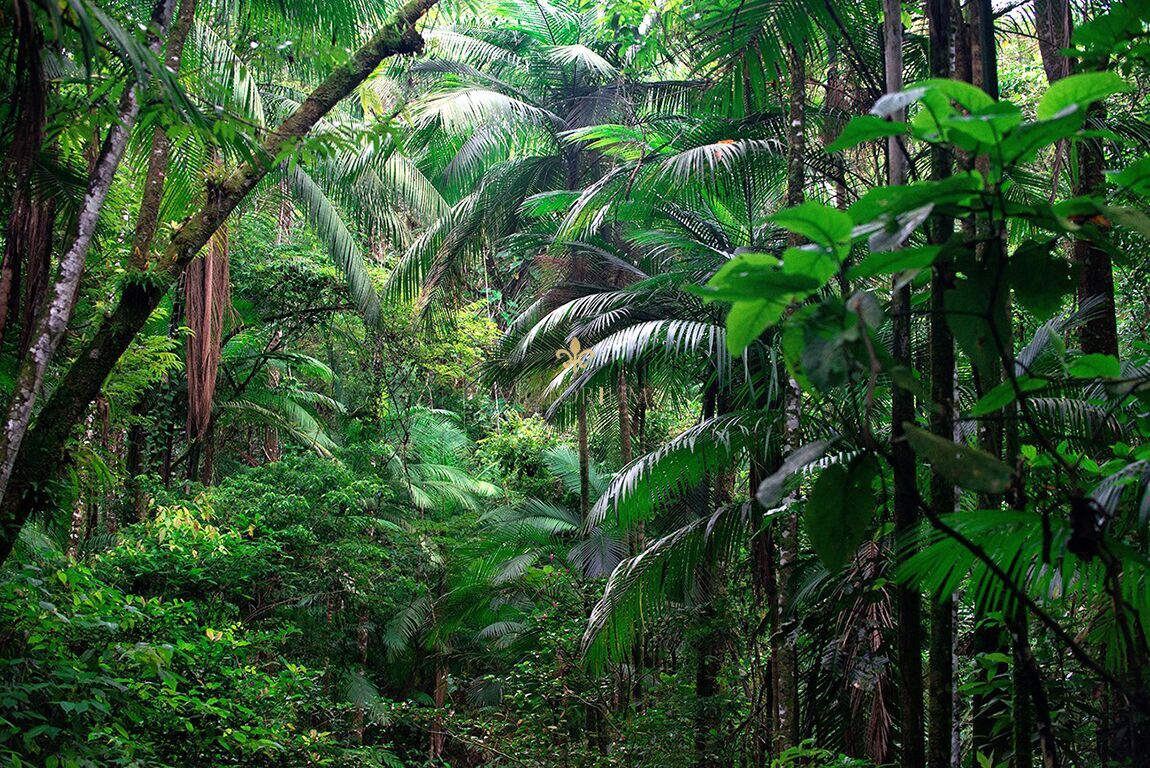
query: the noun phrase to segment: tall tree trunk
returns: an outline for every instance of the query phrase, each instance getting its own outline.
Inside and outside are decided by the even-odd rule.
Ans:
[[[442,757],[446,742],[446,732],[444,728],[443,709],[446,703],[447,685],[447,671],[442,659],[442,654],[437,652],[434,665],[433,700],[435,711],[431,729],[429,754],[432,761],[438,761]]]
[[[127,512],[125,519],[134,522],[143,522],[147,515],[147,497],[138,480],[144,472],[144,459],[147,447],[147,434],[144,428],[143,421],[149,409],[148,395],[132,408],[132,419],[126,438],[125,467],[125,483],[126,489],[125,508]]]
[[[629,388],[625,372],[620,369],[617,380],[617,389],[618,411],[620,438],[620,460],[621,466],[625,466],[631,462],[633,457],[632,440],[632,424]]]
[[[163,126],[158,126],[153,129],[152,141],[148,156],[148,164],[140,207],[129,258],[129,269],[138,272],[144,272],[149,268],[151,261],[151,251],[157,230],[169,163],[170,140]],[[165,66],[178,76],[180,70],[183,50],[194,21],[197,0],[180,0],[179,8],[168,38],[165,50]]]
[[[799,743],[800,737],[798,682],[798,662],[795,641],[786,622],[782,621],[782,607],[792,598],[798,552],[798,516],[792,512],[783,520],[779,530],[776,585],[780,617],[772,632],[772,648],[776,720],[774,728],[776,754]],[[785,200],[787,206],[800,205],[805,197],[805,88],[806,84],[805,51],[792,45],[787,48],[789,77],[788,82],[787,178]],[[784,423],[783,434],[784,449],[788,452],[799,447],[801,440],[801,390],[796,380],[787,378],[783,396]],[[790,235],[788,243],[793,246],[800,244],[800,238]]]
[[[55,198],[33,203],[33,221],[27,248],[27,260],[22,282],[22,309],[18,347],[22,358],[29,348],[36,318],[40,313],[50,284],[51,272],[51,255],[57,210]]]
[[[577,429],[577,438],[579,469],[580,520],[584,522],[588,520],[591,507],[589,476],[589,456],[586,393],[581,390],[578,394]]]
[[[697,627],[695,693],[696,700],[695,727],[695,767],[700,768],[716,768],[723,764],[720,741],[722,718],[718,697],[719,691],[718,678],[722,664],[722,632],[717,612],[717,604],[721,590],[722,574],[715,557],[716,551],[709,541],[704,546],[703,558],[696,578],[700,611]],[[726,478],[719,475],[707,475],[696,491],[696,517],[707,517],[729,498]],[[712,384],[704,396],[702,418],[705,423],[715,417],[719,397],[716,385]]]
[[[1080,268],[1077,296],[1079,304],[1091,300],[1100,301],[1099,307],[1082,327],[1080,341],[1083,353],[1118,355],[1118,345],[1112,262],[1109,252],[1087,239],[1075,239],[1073,246],[1073,258]],[[1069,75],[1075,63],[1062,52],[1070,47],[1073,22],[1069,0],[1034,0],[1035,25],[1041,57],[1048,82],[1052,84]],[[1100,137],[1090,137],[1077,141],[1077,164],[1074,191],[1075,196],[1101,195],[1104,191],[1104,156]],[[1098,125],[1105,120],[1105,107],[1095,103],[1088,112],[1088,122]],[[1069,147],[1061,142],[1057,149],[1056,168],[1065,160]]]
[[[975,753],[996,763],[1001,762],[1011,750],[1010,714],[1003,697],[986,693],[976,693],[972,698],[972,747]],[[970,0],[967,7],[969,13],[971,70],[974,84],[996,99],[999,95],[993,12],[991,0]],[[986,605],[976,605],[972,652],[984,659],[1010,657],[1009,641],[1000,622],[989,613]],[[985,226],[974,233],[977,257],[986,274],[999,274],[1004,267],[1005,251],[1004,232],[990,230]],[[979,446],[996,457],[1001,457],[1004,446],[1004,433],[1001,422],[988,422],[980,425]],[[989,370],[975,370],[976,390],[980,396],[1002,381],[1003,367],[996,359]],[[1003,680],[1007,671],[1003,664],[989,661],[989,677]],[[1001,507],[1001,497],[985,496],[980,499],[981,508],[990,509]],[[989,332],[1010,343],[1011,336],[1009,328],[991,328]],[[991,306],[991,323],[996,322],[997,314]]]
[[[230,307],[230,287],[228,226],[226,221],[213,234],[203,257],[193,261],[185,275],[185,311],[188,325],[192,332],[186,340],[186,373],[188,400],[187,427],[189,441],[198,441],[205,437],[211,422],[217,376],[219,367],[224,324]],[[220,191],[213,185],[208,188],[209,199]],[[194,476],[194,467],[189,466],[189,477]]]
[[[936,596],[931,611],[928,675],[928,740],[926,755],[928,768],[951,768],[955,759],[953,737],[955,718],[954,705],[954,601],[951,595]],[[953,264],[937,263],[931,277],[931,305],[930,334],[931,428],[935,435],[954,440],[954,385],[955,371],[954,340],[945,315],[945,292],[953,286]],[[936,78],[951,77],[953,8],[950,0],[926,0],[930,47],[930,75]],[[954,486],[937,472],[931,472],[931,511],[935,517],[951,514],[955,509],[957,498]],[[930,160],[931,180],[942,180],[951,176],[953,161],[950,151],[942,145],[932,145]],[[936,216],[928,233],[931,243],[940,245],[948,241],[953,233],[953,221]]]
[[[0,342],[18,300],[20,277],[27,259],[44,248],[50,248],[53,216],[48,216],[41,201],[34,199],[31,176],[43,143],[46,116],[47,88],[41,57],[44,40],[30,3],[25,0],[13,2],[13,32],[17,46],[13,84],[14,111],[12,140],[2,170],[14,183],[2,261],[0,261]]]
[[[366,677],[368,652],[370,635],[369,626],[369,619],[366,610],[361,610],[358,617],[356,628],[356,638],[358,671],[361,676]],[[353,713],[353,723],[352,727],[353,735],[356,744],[363,745],[366,727],[366,707],[364,701],[356,701]]]
[[[625,371],[621,368],[618,374],[617,385],[618,414],[620,437],[620,466],[624,467],[631,463],[633,456],[632,435],[634,420],[631,408],[631,394]],[[643,648],[642,637],[636,637],[633,642],[630,657],[630,673],[626,692],[629,702],[637,702],[642,698]],[[628,536],[628,548],[631,556],[639,555],[644,544],[641,539],[641,532],[637,529],[630,532]]]
[[[1084,354],[1101,354],[1115,356],[1119,354],[1112,260],[1109,252],[1090,239],[1079,238],[1074,241],[1073,257],[1080,270],[1077,297],[1080,306],[1089,301],[1098,301],[1100,305],[1083,326],[1080,335],[1081,349]],[[1104,154],[1100,137],[1088,137],[1077,142],[1078,170],[1074,192],[1077,196],[1102,195],[1104,191]],[[1097,103],[1088,111],[1088,120],[1098,125],[1105,117],[1105,108]]]
[[[173,234],[150,281],[126,280],[118,304],[76,356],[43,409],[52,419],[42,419],[29,431],[32,406],[46,366],[62,336],[67,319],[53,312],[41,312],[45,327],[31,360],[41,360],[18,378],[17,390],[0,441],[0,561],[5,560],[23,523],[43,501],[31,492],[44,467],[58,462],[67,439],[122,354],[127,349],[171,285],[229,215],[270,171],[272,159],[307,134],[324,115],[368,77],[385,57],[422,51],[423,41],[415,26],[437,0],[409,0],[355,53],[307,97],[285,121],[267,135],[261,146],[261,161],[242,164],[221,185],[223,193],[217,202],[208,204],[189,219]],[[87,251],[86,241],[81,249],[70,248],[52,306],[67,304],[69,312],[82,263],[78,253]],[[101,163],[92,188],[102,203],[110,180]],[[95,225],[91,199],[81,209],[88,243]],[[108,139],[124,134],[120,124]],[[126,140],[125,135],[110,144],[117,145]]]
[[[216,459],[218,447],[218,437],[216,433],[216,423],[215,418],[211,419],[203,437],[203,446],[202,461],[198,476],[199,482],[205,485],[214,484],[216,471]]]
[[[898,622],[896,630],[900,735],[900,765],[904,768],[920,768],[924,762],[922,679],[922,637],[921,600],[917,589],[898,583],[894,591]],[[894,483],[893,515],[897,558],[902,559],[911,554],[909,538],[914,535],[918,521],[915,457],[906,437],[903,425],[915,419],[914,397],[909,390],[896,386],[892,390],[891,433],[891,461]],[[889,94],[903,89],[903,36],[901,0],[883,0],[883,31],[886,89]],[[912,364],[911,335],[911,298],[909,285],[898,286],[897,281],[893,288],[891,304],[893,346],[892,355],[897,364],[910,368]],[[888,184],[899,187],[907,182],[907,157],[900,137],[890,137],[887,148]],[[905,116],[902,111],[891,116],[893,120],[902,121]]]
[[[751,581],[754,605],[753,617],[756,627],[769,627],[773,630],[778,614],[777,586],[775,582],[775,544],[762,509],[758,504],[752,504],[753,535],[750,543],[751,566]],[[752,712],[756,713],[751,762],[754,768],[762,768],[767,765],[774,744],[773,685],[773,659],[769,657],[764,662],[759,651],[760,645],[759,636],[751,637],[753,657],[751,665],[753,692],[751,704]],[[754,499],[760,484],[767,475],[766,459],[756,443],[749,457],[748,498]],[[761,712],[766,713],[765,718],[757,715]]]
[[[705,550],[703,563],[700,567],[697,582],[699,598],[702,604],[699,619],[695,684],[696,710],[695,721],[695,767],[700,768],[717,768],[723,765],[721,738],[721,713],[718,699],[719,691],[718,678],[722,664],[722,632],[718,625],[718,618],[715,605],[718,598],[717,582],[722,578],[719,570],[711,560],[714,556],[714,548],[707,546]],[[705,498],[709,495],[704,491],[700,494]]]
[[[764,768],[769,762],[774,745],[774,658],[761,652],[770,648],[764,642],[763,627],[773,633],[778,621],[778,600],[776,578],[775,542],[764,509],[758,503],[751,503],[750,577],[753,603],[752,618],[755,629],[750,641],[751,649],[751,678],[752,692],[750,705],[754,716],[751,763],[754,768]],[[774,433],[772,428],[750,441],[748,452],[748,477],[747,498],[754,500],[761,482],[770,474],[777,461],[777,447],[772,453],[768,442]],[[760,390],[755,403],[756,410],[763,412],[779,404],[767,402],[767,391]]]

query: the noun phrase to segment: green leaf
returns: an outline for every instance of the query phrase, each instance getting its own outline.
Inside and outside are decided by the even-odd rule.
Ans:
[[[974,112],[987,109],[995,104],[995,100],[983,90],[969,83],[960,80],[942,79],[928,79],[908,86],[908,90],[919,88],[924,88],[934,92],[940,93],[969,111]]]
[[[1048,320],[1062,307],[1063,299],[1074,289],[1071,266],[1068,262],[1054,253],[1055,241],[1039,242],[1027,241],[1016,250],[1010,260],[1009,268],[1010,282],[1021,305],[1041,320]]]
[[[1111,183],[1120,189],[1127,190],[1136,194],[1145,195],[1150,195],[1150,157],[1144,157],[1135,161],[1120,171],[1108,171],[1106,175]]]
[[[806,277],[817,282],[818,286],[822,285],[839,270],[840,260],[827,249],[817,246],[790,247],[783,253],[783,272],[788,275]]]
[[[763,480],[756,491],[756,500],[764,507],[769,509],[777,506],[781,501],[792,476],[800,470],[823,457],[828,449],[835,441],[835,439],[814,441],[801,446],[790,453],[783,461],[777,470]]]
[[[1115,224],[1134,231],[1146,238],[1150,238],[1150,217],[1143,211],[1137,208],[1126,206],[1105,206],[1103,210],[1105,215]]]
[[[1008,345],[1011,339],[1003,292],[1005,281],[1000,285],[989,275],[978,269],[974,269],[958,282],[955,288],[945,291],[944,298],[947,323],[951,328],[957,342],[970,358],[977,370],[985,375],[997,370],[1000,364],[999,344]]]
[[[1003,493],[1010,485],[1013,474],[1011,468],[987,452],[940,437],[905,421],[903,426],[909,443],[919,457],[931,464],[933,470],[954,484],[970,490],[994,494]]]
[[[987,108],[971,114],[958,114],[947,119],[944,124],[952,141],[962,144],[954,134],[959,133],[974,141],[971,150],[976,146],[993,146],[1002,141],[1005,136],[1022,122],[1022,113],[1016,106],[1007,102],[996,102]]]
[[[1068,374],[1075,378],[1089,379],[1102,378],[1118,378],[1121,374],[1120,362],[1114,357],[1102,354],[1089,354],[1076,358],[1067,367]]]
[[[816,243],[838,251],[850,241],[853,224],[851,216],[840,210],[815,201],[807,201],[800,205],[780,211],[767,220],[789,231],[800,235]]]
[[[888,275],[910,270],[922,269],[931,266],[941,251],[941,246],[931,245],[903,249],[889,252],[872,253],[847,272],[848,279],[855,280],[881,275]]]
[[[971,417],[981,417],[997,411],[1012,403],[1016,398],[1016,389],[1012,382],[1006,381],[993,388],[979,399],[971,411]],[[1040,390],[1048,383],[1045,379],[1025,376],[1017,380],[1018,388],[1025,392]]]
[[[740,356],[746,348],[767,329],[779,321],[786,309],[787,303],[761,299],[748,301],[738,301],[732,305],[726,320],[726,341],[729,352],[735,356]]]
[[[935,182],[922,182],[892,187],[887,186],[872,188],[851,205],[848,210],[852,219],[860,224],[872,222],[880,217],[901,214],[933,203],[936,209],[941,206],[967,203],[982,187],[982,177],[973,172],[956,174],[946,180]]]
[[[854,117],[849,121],[837,139],[825,148],[828,153],[836,153],[868,141],[895,136],[904,135],[908,129],[907,123],[887,120],[873,115],[863,115]]]
[[[849,561],[868,534],[872,521],[875,504],[873,481],[878,472],[878,463],[870,454],[857,457],[847,468],[840,464],[832,464],[822,471],[808,499],[803,516],[804,524],[815,552],[831,572],[837,571]]]
[[[737,301],[748,300],[768,299],[788,302],[793,295],[801,295],[817,289],[823,283],[807,275],[789,274],[777,269],[752,269],[740,270],[721,276],[717,273],[706,286],[688,286],[687,291],[711,300]]]
[[[1117,93],[1131,90],[1131,86],[1115,73],[1110,71],[1084,73],[1069,76],[1055,82],[1042,97],[1037,105],[1036,114],[1040,120],[1047,120],[1055,117],[1065,109],[1075,106],[1083,110],[1092,103]]]
[[[1085,112],[1079,110],[1051,120],[1025,123],[1012,132],[1001,144],[1002,163],[1006,165],[1033,160],[1039,150],[1065,139],[1078,135],[1085,120]]]

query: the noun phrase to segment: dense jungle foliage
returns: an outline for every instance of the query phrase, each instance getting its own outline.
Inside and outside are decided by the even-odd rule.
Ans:
[[[1150,122],[1150,0],[392,0],[3,0],[0,12],[0,767],[382,766],[1076,768],[1150,765]]]

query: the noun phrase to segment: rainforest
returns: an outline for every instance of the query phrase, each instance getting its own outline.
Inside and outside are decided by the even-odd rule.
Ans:
[[[1138,768],[1150,760],[1150,0],[0,0],[0,768],[130,768]]]

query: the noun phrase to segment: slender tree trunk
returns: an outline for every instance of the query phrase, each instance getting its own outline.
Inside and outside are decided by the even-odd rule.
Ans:
[[[629,388],[625,373],[621,369],[618,374],[617,385],[617,392],[620,436],[620,460],[621,466],[625,466],[631,462],[633,457],[632,442],[632,424]]]
[[[926,757],[929,768],[951,768],[956,756],[953,752],[954,710],[954,601],[951,595],[936,596],[931,611],[928,675],[928,740]],[[931,369],[931,428],[934,433],[947,439],[954,439],[954,383],[955,371],[954,340],[945,315],[945,292],[953,286],[953,266],[948,262],[936,264],[931,279],[930,361]],[[926,0],[930,45],[930,71],[933,78],[951,77],[953,10],[951,0]],[[931,503],[933,516],[943,516],[954,512],[957,499],[954,485],[936,472],[931,475]],[[931,180],[941,180],[951,176],[953,160],[948,149],[939,144],[931,148]],[[940,245],[948,241],[953,233],[953,221],[936,216],[928,233],[931,243]]]
[[[1080,304],[1090,300],[1100,301],[1100,306],[1082,327],[1080,338],[1083,354],[1119,355],[1112,261],[1109,253],[1088,239],[1076,239],[1073,244],[1073,259],[1080,267],[1077,297]],[[1062,52],[1070,46],[1073,27],[1072,13],[1068,0],[1035,0],[1034,7],[1036,29],[1041,57],[1048,82],[1052,84],[1069,75],[1075,63]],[[1100,137],[1091,137],[1077,141],[1077,167],[1073,193],[1078,196],[1101,195],[1105,190],[1104,173],[1105,161]],[[1088,122],[1098,125],[1105,120],[1105,107],[1096,103],[1088,113]],[[1059,143],[1055,167],[1060,167],[1068,155],[1069,145]]]
[[[900,765],[904,768],[919,768],[924,764],[922,677],[922,638],[921,599],[917,590],[899,583],[895,588],[895,601],[898,620],[896,631],[900,735]],[[911,541],[918,524],[915,456],[906,439],[903,423],[915,421],[914,394],[896,385],[892,390],[891,433],[891,460],[894,482],[893,516],[897,558],[902,559],[911,554]],[[884,0],[883,38],[887,93],[894,93],[903,90],[903,42],[902,7],[900,0]],[[897,364],[910,368],[912,364],[911,335],[911,297],[909,285],[895,285],[892,293],[891,308],[893,342],[892,355]],[[888,183],[894,187],[907,182],[906,155],[900,137],[890,137],[887,150]],[[894,120],[904,120],[904,113],[891,115]]]
[[[17,0],[12,5],[13,32],[17,47],[13,83],[14,114],[12,140],[2,169],[14,183],[2,261],[0,261],[0,342],[18,301],[21,272],[32,254],[50,247],[53,216],[47,215],[42,202],[35,199],[30,178],[43,144],[46,115],[47,89],[41,56],[44,40],[32,7],[27,0]]]
[[[1081,347],[1083,354],[1103,354],[1117,357],[1119,353],[1112,261],[1110,253],[1091,240],[1080,238],[1073,243],[1073,257],[1080,270],[1077,297],[1080,306],[1089,301],[1099,301],[1100,305],[1083,326],[1080,335]],[[1101,138],[1090,137],[1077,141],[1078,167],[1075,194],[1081,196],[1102,195],[1105,189],[1104,172],[1105,163]],[[1101,104],[1097,104],[1088,111],[1088,121],[1098,124],[1104,120],[1105,110]]]
[[[757,627],[766,626],[772,628],[777,617],[777,589],[775,582],[774,544],[764,515],[758,505],[754,505],[752,516],[754,533],[751,540],[751,580],[754,604],[753,616]],[[751,638],[753,653],[751,672],[754,686],[751,705],[755,718],[756,728],[753,734],[753,752],[751,762],[755,768],[766,766],[774,743],[773,690],[772,659],[762,660],[759,652],[760,642],[757,636]],[[766,476],[764,457],[753,454],[750,458],[748,498],[754,499],[759,485]],[[766,713],[765,717],[759,715],[760,711]]]
[[[442,662],[440,654],[437,653],[434,670],[434,685],[433,700],[436,713],[432,725],[430,741],[430,757],[432,761],[438,761],[443,754],[446,741],[446,732],[444,728],[443,709],[446,703],[447,685],[447,671],[445,666]]]
[[[45,368],[63,334],[67,319],[51,311],[40,314],[46,321],[46,332],[40,334],[31,360],[38,361],[20,376],[0,444],[0,561],[5,560],[26,518],[43,501],[30,491],[45,466],[58,462],[68,437],[99,390],[103,382],[170,287],[221,224],[273,167],[269,160],[307,134],[330,109],[368,77],[385,57],[422,51],[423,41],[414,26],[437,0],[410,0],[351,57],[331,73],[261,145],[263,161],[241,165],[221,184],[224,193],[217,202],[206,205],[171,236],[153,278],[147,281],[127,280],[118,304],[76,356],[43,409],[52,419],[42,419],[29,431],[32,406]],[[70,248],[54,295],[66,304],[83,265],[76,250],[86,251],[87,243],[82,249]],[[92,189],[103,201],[110,179],[101,162]],[[83,205],[81,215],[88,242],[96,222],[90,204]],[[118,125],[108,143],[120,146],[127,138]]]
[[[144,473],[145,455],[147,447],[147,436],[143,422],[149,409],[149,402],[146,396],[133,407],[131,424],[128,429],[126,441],[125,467],[126,505],[126,519],[136,522],[143,522],[147,515],[147,497],[139,482],[139,477]]]
[[[752,696],[750,704],[754,721],[751,762],[753,768],[762,768],[768,764],[774,744],[774,686],[773,658],[764,656],[759,649],[770,648],[762,643],[762,627],[772,632],[777,625],[778,611],[775,553],[775,544],[762,505],[751,503],[750,575],[753,604],[752,616],[755,629],[750,639]],[[760,484],[770,474],[774,458],[768,456],[768,441],[774,430],[767,431],[753,439],[748,449],[748,475],[747,498],[754,500]],[[761,392],[755,404],[757,410],[765,413],[770,406],[765,392]]]
[[[718,617],[715,605],[718,598],[717,581],[722,578],[713,561],[713,548],[707,547],[697,580],[699,599],[702,604],[699,619],[695,684],[696,712],[695,735],[695,767],[700,768],[718,768],[726,763],[722,758],[721,733],[722,720],[718,697],[719,691],[718,678],[722,664],[722,633],[718,625]]]
[[[786,516],[779,526],[775,596],[777,620],[773,626],[772,641],[776,721],[774,726],[776,754],[790,747],[797,746],[800,740],[798,673],[798,661],[795,640],[791,631],[790,621],[784,620],[784,609],[794,592],[799,541],[797,512]],[[789,380],[784,401],[785,420],[784,433],[787,453],[799,447],[799,428],[801,392],[796,381]]]
[[[28,243],[26,267],[22,282],[23,305],[21,315],[19,346],[21,360],[29,347],[36,317],[40,314],[49,287],[51,276],[51,255],[57,212],[55,197],[47,200],[34,203],[33,226]]]
[[[772,635],[772,648],[776,720],[774,728],[776,754],[799,743],[800,737],[798,682],[798,661],[794,638],[782,616],[782,608],[793,595],[798,544],[798,516],[792,512],[781,523],[778,537],[777,570],[777,597],[780,616]],[[793,206],[800,204],[805,197],[805,88],[806,82],[805,51],[788,45],[788,108],[786,205]],[[797,449],[801,443],[801,390],[796,380],[788,379],[784,388],[783,403],[784,417],[783,441],[786,452]],[[799,245],[801,240],[793,235],[789,239],[789,245]]]
[[[618,374],[617,385],[618,413],[620,436],[620,466],[625,467],[633,460],[632,433],[634,426],[634,418],[631,407],[631,394],[625,371],[621,369]],[[638,702],[642,697],[643,653],[643,638],[639,635],[633,642],[630,657],[630,674],[627,694],[630,702]],[[631,556],[639,555],[644,545],[641,530],[637,529],[630,532],[628,536],[628,548]]]
[[[202,462],[198,476],[199,482],[205,485],[212,485],[215,479],[217,446],[216,421],[211,419],[203,437],[203,447]]]
[[[282,447],[278,427],[268,426],[263,428],[263,439],[262,452],[265,461],[269,463],[279,461],[282,456]],[[280,386],[281,375],[279,368],[268,367],[267,385],[269,389],[274,390]]]
[[[170,140],[163,126],[157,126],[153,131],[143,192],[130,254],[129,266],[133,271],[142,272],[147,270],[151,262],[151,251],[157,230],[169,163]],[[178,12],[167,41],[165,52],[165,66],[178,76],[181,66],[182,52],[194,21],[197,0],[180,0]]]
[[[722,715],[718,698],[719,691],[718,678],[722,664],[722,643],[723,637],[717,610],[723,575],[715,557],[715,551],[709,541],[704,546],[704,552],[696,580],[700,605],[700,613],[697,625],[695,695],[697,708],[695,718],[695,767],[700,768],[717,768],[723,764],[720,742]],[[715,475],[706,477],[696,490],[696,517],[707,517],[729,498],[725,477]],[[710,385],[704,397],[702,420],[706,421],[714,419],[719,397],[716,385]]]
[[[579,473],[580,520],[585,522],[588,520],[591,507],[589,477],[589,463],[588,430],[586,400],[585,393],[581,391],[578,395],[577,434]]]
[[[366,677],[366,669],[370,636],[367,611],[361,611],[358,617],[356,632],[357,657],[359,674]],[[366,727],[365,719],[366,709],[363,702],[357,700],[353,714],[353,736],[356,744],[363,745]]]
[[[1031,730],[1028,726],[1033,719],[1037,731],[1043,768],[1059,768],[1060,762],[1055,741],[1050,711],[1037,662],[1034,658],[1029,639],[1026,612],[1020,605],[1012,608],[1009,622],[1014,659],[1014,673],[1017,679],[1016,688],[1027,691],[1027,707],[1033,710],[1024,717],[1015,714],[1016,723],[1014,764],[1016,768],[1029,768],[1033,763],[1033,750],[1031,744]]]
[[[1002,761],[1011,749],[1010,713],[1001,696],[979,693],[972,696],[972,746],[975,753],[996,763]],[[968,5],[970,21],[971,70],[974,84],[996,99],[999,95],[993,12],[991,0],[971,0]],[[1001,623],[989,613],[986,605],[976,605],[972,651],[984,659],[1010,656],[1009,640]],[[977,255],[986,274],[998,274],[1004,269],[1005,251],[1004,232],[983,228],[975,233]],[[1004,434],[1001,421],[980,424],[980,446],[996,457],[1003,456]],[[976,390],[980,396],[1001,382],[1003,374],[1002,364],[997,359],[989,370],[975,370]],[[989,662],[989,677],[1002,681],[1006,676],[1007,669],[998,662]],[[981,507],[986,509],[1001,508],[1001,497],[984,496],[980,501]],[[1011,339],[1010,329],[996,327],[989,330],[1009,344]],[[992,305],[990,315],[992,324],[996,322],[997,315]]]

